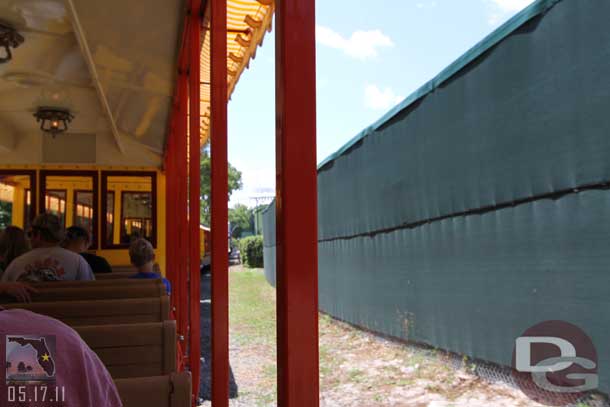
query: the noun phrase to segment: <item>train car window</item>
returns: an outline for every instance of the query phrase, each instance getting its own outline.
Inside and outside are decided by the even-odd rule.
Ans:
[[[93,234],[93,214],[94,212],[93,191],[78,191],[77,189],[74,193],[73,215],[74,223],[79,225],[90,231],[90,234]]]
[[[65,228],[66,224],[66,204],[67,190],[56,190],[46,189],[45,194],[45,212],[51,213],[59,217],[61,223]]]
[[[150,241],[152,238],[152,197],[151,192],[136,192],[122,191],[121,229],[121,243],[128,244],[135,238],[143,237]]]
[[[26,229],[29,228],[30,224],[30,220],[33,214],[32,209],[32,193],[30,188],[26,188],[25,191],[25,201],[23,207],[24,208],[23,213],[23,218],[22,223]]]
[[[106,200],[106,211],[105,209],[106,216],[106,220],[105,235],[104,233],[105,238],[105,242],[112,244],[113,240],[114,220],[114,211],[115,195],[114,191],[107,191]]]
[[[20,171],[4,170],[0,172],[0,229],[3,229],[10,225],[18,226],[24,229],[28,228],[34,215],[32,204],[32,194],[31,192],[35,182],[35,173],[32,171]]]
[[[103,172],[102,177],[102,190],[105,195],[102,200],[104,207],[102,212],[106,214],[103,229],[104,241],[103,248],[125,248],[136,238],[146,238],[156,247],[156,174],[148,172],[119,173],[115,172]]]
[[[41,187],[43,199],[39,210],[58,215],[64,227],[80,226],[88,230],[92,238],[92,249],[97,249],[97,230],[96,226],[97,200],[97,173],[89,171],[41,171]]]

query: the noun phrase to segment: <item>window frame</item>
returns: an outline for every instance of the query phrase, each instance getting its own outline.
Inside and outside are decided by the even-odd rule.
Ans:
[[[157,248],[158,234],[158,219],[157,173],[154,171],[101,171],[101,208],[100,212],[104,214],[102,223],[101,234],[104,238],[101,242],[102,249],[128,249],[130,244],[118,243],[108,243],[105,238],[107,235],[107,224],[106,219],[107,209],[107,196],[109,192],[114,192],[114,199],[117,199],[116,191],[108,191],[108,177],[150,177],[151,181],[151,199],[152,206],[151,210],[152,214],[152,239],[151,243],[155,249]],[[119,222],[123,216],[123,211],[122,192],[121,194],[121,213],[117,214],[113,212],[113,219],[116,224],[118,215]],[[125,190],[124,192],[143,192],[141,191],[133,191]],[[121,229],[124,226],[120,225]]]
[[[47,177],[54,176],[81,177],[88,177],[92,179],[93,203],[99,203],[99,179],[97,171],[69,170],[41,170],[39,173],[40,180],[39,191],[39,196],[44,197],[46,196],[46,185]],[[91,250],[97,250],[98,244],[98,228],[99,210],[98,210],[99,205],[93,204],[94,214],[92,221],[92,228],[93,232],[91,246]],[[38,213],[45,213],[46,209],[45,204],[45,199],[43,198],[39,200]],[[66,206],[67,204],[67,195],[66,197]]]
[[[35,170],[20,169],[16,168],[17,169],[0,169],[0,176],[7,175],[22,175],[29,176],[30,180],[31,201],[29,223],[33,221],[37,215],[37,206],[36,204],[38,196],[37,183],[37,175]],[[24,210],[24,219],[23,228],[26,232],[28,227],[27,216]]]
[[[110,230],[111,242],[114,237],[114,225],[116,221],[116,215],[114,212],[114,206],[116,201],[116,195],[115,191],[107,191],[102,195],[102,199],[106,202],[101,204],[104,209],[102,220],[103,219],[102,225],[104,235],[102,242],[103,243],[107,241],[108,229],[108,198],[111,194],[113,198],[112,201],[112,230]]]
[[[98,246],[97,245],[96,237],[94,232],[96,232],[94,220],[96,217],[96,209],[98,205],[97,204],[95,194],[94,192],[92,195],[92,203],[91,210],[93,211],[93,215],[91,221],[91,230],[92,228],[90,247],[94,248]],[[81,189],[74,189],[73,192],[73,200],[72,204],[73,208],[72,218],[74,224],[78,216],[78,193],[92,193],[92,191],[85,190]]]

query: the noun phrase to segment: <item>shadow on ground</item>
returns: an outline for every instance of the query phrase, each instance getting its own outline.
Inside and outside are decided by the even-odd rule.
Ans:
[[[201,276],[201,315],[200,319],[201,323],[201,363],[200,396],[205,401],[211,399],[211,300],[211,279],[209,274]],[[232,368],[230,366],[229,373],[229,392],[230,398],[238,398],[238,387],[234,377]]]

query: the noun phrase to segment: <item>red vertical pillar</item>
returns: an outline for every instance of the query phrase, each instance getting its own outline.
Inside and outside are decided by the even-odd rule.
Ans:
[[[176,136],[175,125],[178,114],[177,105],[177,100],[172,112],[172,121],[169,138],[167,146],[165,166],[166,174],[166,268],[167,276],[170,281],[174,291],[170,297],[172,309],[177,311],[179,306],[176,290],[177,285],[177,244],[178,230],[177,223],[169,220],[174,218],[177,208],[176,195],[178,178],[176,172]],[[184,366],[183,354],[182,350],[184,349],[183,343],[178,342],[177,365],[179,369]],[[177,318],[176,312],[172,311],[171,318]]]
[[[189,29],[189,113],[190,117],[189,146],[189,273],[190,322],[189,345],[190,366],[193,380],[192,385],[194,402],[196,406],[198,401],[200,370],[200,267],[200,135],[200,48],[201,22],[201,0],[191,0],[191,23]]]
[[[187,160],[187,148],[188,90],[187,61],[186,57],[181,65],[178,81],[178,91],[179,109],[177,114],[175,159],[177,167],[176,172],[177,180],[176,203],[176,212],[172,218],[178,225],[177,231],[176,254],[176,280],[177,284],[173,291],[177,298],[177,316],[178,332],[181,337],[186,338],[188,333],[188,314],[189,306],[187,286],[188,232],[188,203],[187,199],[188,193],[187,177],[188,173]]]
[[[277,0],[276,5],[276,175],[277,289],[278,387],[278,407],[315,407],[319,405],[317,244],[317,181],[316,158],[316,99],[315,48],[315,2],[310,0]]]
[[[175,197],[175,185],[176,183],[174,165],[174,144],[175,146],[173,124],[170,126],[170,131],[166,148],[166,152],[164,166],[166,178],[166,192],[165,194],[166,200],[166,272],[167,277],[171,282],[175,286],[175,241],[176,231],[175,224],[169,221],[175,212],[175,200],[170,197]],[[172,108],[172,124],[175,120],[176,108]],[[172,307],[175,307],[175,296],[171,296]]]
[[[226,0],[211,0],[211,7],[211,162],[211,213],[212,257],[211,289],[212,335],[211,343],[212,353],[212,407],[228,407],[229,392],[228,311],[228,240],[227,236],[228,208],[227,116],[227,15]]]

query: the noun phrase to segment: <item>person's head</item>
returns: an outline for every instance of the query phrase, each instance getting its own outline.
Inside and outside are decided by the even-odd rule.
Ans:
[[[151,243],[145,239],[140,238],[133,241],[130,246],[129,251],[130,258],[132,265],[136,267],[138,270],[152,272],[154,263],[155,257],[154,249]]]
[[[8,226],[4,231],[0,237],[0,256],[6,267],[16,258],[30,250],[30,246],[24,231],[20,228],[15,226]]]
[[[64,232],[59,217],[49,213],[45,213],[37,216],[32,223],[31,227],[30,236],[31,246],[34,248],[58,246],[63,239]]]
[[[89,249],[91,242],[90,234],[85,228],[78,226],[72,226],[66,229],[65,237],[62,243],[62,247],[68,250],[72,251],[76,253],[82,253]]]

